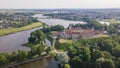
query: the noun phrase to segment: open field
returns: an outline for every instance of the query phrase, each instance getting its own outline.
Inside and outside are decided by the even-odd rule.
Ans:
[[[29,25],[18,28],[14,28],[6,29],[0,29],[0,36],[1,36],[14,33],[26,30],[34,28],[39,27],[43,25],[41,22],[37,22],[35,23],[29,24]]]
[[[94,38],[105,37],[111,37],[109,35],[101,34],[97,34],[99,35],[95,35],[92,37],[90,38]]]
[[[110,19],[112,20],[109,19],[104,20],[102,21],[108,22],[112,23],[110,24],[119,23],[120,25],[120,20]]]
[[[72,40],[60,39],[59,42],[62,43],[72,43]]]

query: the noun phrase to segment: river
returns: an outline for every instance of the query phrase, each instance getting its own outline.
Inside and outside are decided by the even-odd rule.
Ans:
[[[3,52],[9,52],[9,53],[20,50],[25,50],[29,51],[30,49],[30,48],[23,46],[22,45],[28,42],[28,38],[30,37],[30,33],[36,30],[42,28],[40,27],[38,28],[36,28],[24,31],[18,32],[14,34],[11,34],[3,36],[0,37],[0,53]],[[58,62],[53,59],[49,59],[49,61],[46,57],[46,59],[39,60],[32,62],[19,66],[17,67],[20,68],[57,68],[57,63],[55,62]],[[53,25],[59,24],[64,26],[65,27],[66,27],[70,24],[72,23],[75,24],[77,23],[84,24],[84,22],[78,21],[69,21],[58,19],[39,19],[40,21],[46,23],[44,24]],[[51,45],[51,42],[50,44],[49,40],[46,39],[47,45]],[[40,15],[35,15],[38,16],[40,17]]]
[[[72,21],[68,20],[56,19],[38,19],[41,21],[51,26],[52,25],[56,25],[58,24],[62,25],[66,28],[67,28],[69,24],[78,24],[76,23],[82,24],[86,24],[86,22],[80,21]]]
[[[17,68],[58,68],[58,64],[59,62],[54,60],[53,58],[44,58],[46,59],[36,60],[37,61],[27,63],[16,67]]]
[[[19,50],[25,50],[29,51],[31,49],[29,48],[21,45],[27,43],[28,41],[28,39],[30,35],[30,33],[38,29],[41,29],[39,28],[34,28],[36,29],[32,29],[24,31],[18,32],[14,34],[11,34],[3,36],[0,37],[0,52],[13,52]]]
[[[5,52],[10,52],[8,53],[20,50],[25,50],[29,51],[30,49],[30,48],[23,46],[22,45],[28,42],[28,38],[30,37],[30,33],[38,29],[40,29],[40,27],[38,28],[36,28],[24,31],[18,32],[14,34],[11,34],[3,36],[0,37],[0,53]],[[63,27],[67,27],[69,24],[73,23],[74,24],[78,23],[83,24],[86,22],[76,21],[72,21],[57,19],[39,19],[40,21],[46,24],[51,25],[55,25],[59,24],[65,26]],[[42,14],[34,15],[37,17],[38,15],[39,18],[44,16],[40,15]],[[51,45],[49,41],[47,39],[46,41],[47,43],[45,44]]]

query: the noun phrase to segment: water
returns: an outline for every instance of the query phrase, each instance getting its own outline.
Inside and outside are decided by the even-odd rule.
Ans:
[[[19,50],[25,50],[29,51],[30,49],[30,48],[23,46],[22,45],[28,42],[28,38],[30,37],[30,33],[38,29],[41,29],[39,28],[34,28],[36,29],[31,29],[26,31],[18,32],[14,34],[7,35],[3,36],[0,37],[0,53],[3,52],[13,52]]]
[[[63,27],[67,28],[69,24],[79,24],[77,23],[82,24],[86,24],[86,22],[80,21],[72,21],[68,20],[56,19],[38,19],[41,21],[49,25],[55,25],[59,24],[65,26]]]
[[[25,50],[29,51],[30,49],[30,48],[23,46],[22,45],[28,42],[28,38],[30,37],[30,33],[38,29],[40,29],[40,27],[38,28],[32,29],[20,32],[17,32],[17,33],[4,36],[1,36],[0,39],[0,53],[3,52],[12,52],[20,50]],[[78,23],[84,24],[86,22],[76,21],[70,21],[58,19],[38,19],[41,21],[49,25],[54,25],[59,24],[64,26],[65,27],[66,27],[71,23],[75,24]],[[39,14],[34,16],[38,16],[39,18],[42,17],[44,17],[40,15],[42,14]],[[50,40],[46,40],[47,44],[50,45],[52,44],[48,41]]]
[[[87,22],[79,21],[73,21],[69,20],[57,19],[47,19],[48,18],[46,17],[50,18],[47,16],[43,16],[43,14],[35,14],[37,15],[32,16],[36,18],[37,16],[38,20],[41,20],[39,21],[43,22],[49,25],[55,25],[59,24],[65,26],[63,27],[67,28],[69,24],[79,24],[77,23],[82,24],[87,24]],[[47,18],[45,19],[43,18]]]
[[[27,31],[18,32],[14,34],[10,34],[5,36],[1,36],[0,39],[0,53],[3,52],[13,52],[19,50],[25,50],[29,51],[30,49],[30,48],[23,46],[22,45],[28,42],[28,38],[30,37],[30,33],[38,29],[41,29],[39,28],[34,28],[36,29],[25,30]],[[58,68],[57,64],[59,63],[53,59],[49,59],[47,58],[45,59],[39,60],[31,62],[18,66],[17,68]],[[78,23],[85,24],[84,22],[78,21],[69,21],[57,19],[38,19],[41,21],[49,25],[55,25],[59,24],[65,26],[63,27],[67,27],[69,24],[73,23],[74,24]],[[50,41],[46,39],[47,45],[51,45]],[[40,17],[42,15],[35,15]]]
[[[15,68],[58,68],[58,62],[56,61],[52,58],[44,58],[46,59],[37,60],[33,62],[31,62],[21,65]]]

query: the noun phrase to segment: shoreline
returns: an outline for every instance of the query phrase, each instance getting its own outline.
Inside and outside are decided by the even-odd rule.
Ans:
[[[19,28],[11,28],[11,29],[0,29],[0,31],[3,31],[6,30],[6,31],[9,31],[9,30],[15,30],[16,29],[16,31],[7,32],[8,33],[0,34],[0,37],[2,37],[2,36],[6,36],[6,35],[14,34],[18,32],[26,31],[31,29],[38,28],[38,27],[42,27],[44,25],[44,23],[40,21],[40,22],[33,23]],[[41,23],[38,25],[32,27],[32,25],[38,24],[38,23]],[[26,28],[26,27],[30,27],[30,28]],[[30,26],[31,26],[31,27]],[[18,29],[18,30],[17,30]]]
[[[45,55],[47,56],[36,57],[36,58],[24,60],[24,61],[11,64],[6,64],[8,65],[2,67],[6,68],[10,68],[17,67],[20,65],[21,65],[32,62],[39,60],[46,59],[44,58],[49,58],[49,56]]]

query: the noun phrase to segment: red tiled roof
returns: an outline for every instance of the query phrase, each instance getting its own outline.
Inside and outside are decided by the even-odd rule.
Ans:
[[[73,28],[63,31],[67,34],[79,34],[83,35],[88,34],[94,34],[95,32],[94,31],[90,29],[86,29],[76,28]],[[74,31],[76,30],[80,30],[78,32]]]
[[[53,32],[52,35],[55,36],[60,35],[61,32]]]
[[[69,30],[82,30],[82,28],[72,28]]]

